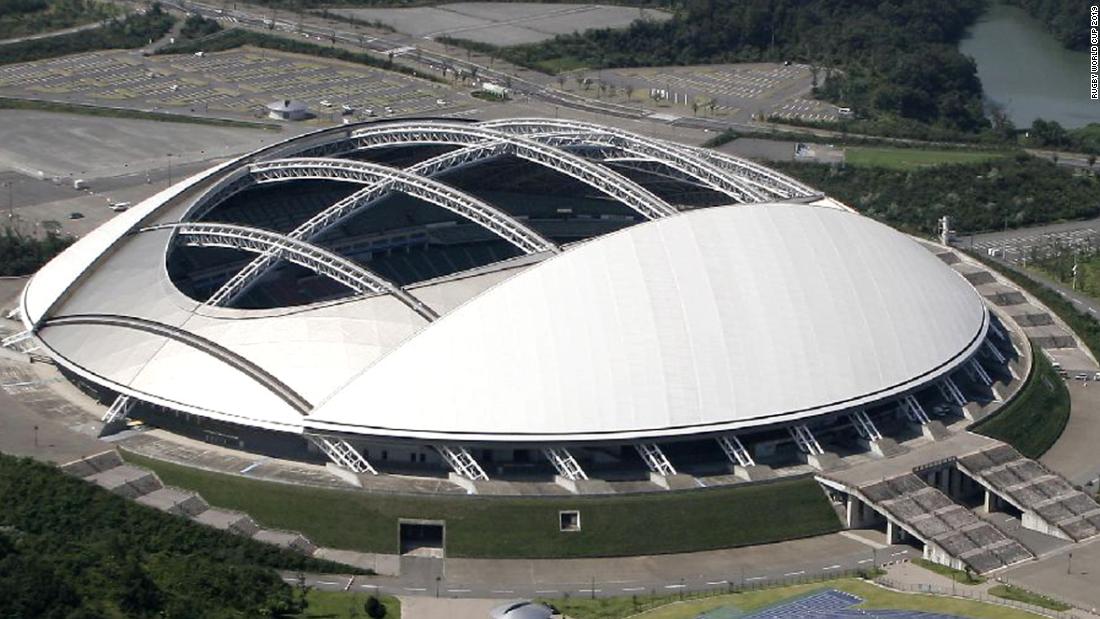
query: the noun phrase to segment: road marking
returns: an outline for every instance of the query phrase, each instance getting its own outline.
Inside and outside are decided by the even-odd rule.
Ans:
[[[864,564],[873,561],[873,559],[864,559],[857,562],[859,564]]]
[[[341,583],[329,581],[316,581],[316,584],[323,585],[337,585]]]
[[[823,568],[823,570],[832,570],[839,569],[841,566],[839,564],[835,564]]]
[[[446,590],[450,593],[464,593],[471,592],[471,590],[469,589],[448,589]]]
[[[678,589],[683,588],[687,585],[681,584],[675,584],[671,585],[667,585],[663,588],[670,589]]]
[[[426,588],[418,588],[414,587],[410,588],[410,587],[403,588],[407,591],[419,592],[423,592],[426,591]]]
[[[792,576],[801,575],[805,574],[805,571],[797,571],[793,572],[785,573],[784,576]]]
[[[629,587],[627,588],[622,588],[622,591],[626,592],[639,591],[644,591],[646,587]]]
[[[890,555],[892,556],[896,556],[908,554],[908,551],[904,550],[903,551],[895,552]]]
[[[720,581],[716,581],[708,582],[705,584],[710,585],[717,585],[728,584],[728,580],[722,580]]]
[[[285,577],[282,579],[286,582],[291,583],[296,583],[299,581],[295,578]]]
[[[512,590],[494,590],[490,592],[492,593],[499,594],[510,594],[515,592]]]
[[[602,591],[601,589],[594,589],[596,590],[588,589],[579,589],[578,591],[581,593],[598,593]]]
[[[760,576],[758,577],[754,577],[744,578],[745,582],[763,580],[766,578],[764,576]]]
[[[378,587],[377,585],[369,584],[361,584],[360,587],[363,588],[373,589],[377,589]]]
[[[559,591],[555,590],[536,590],[535,593],[537,594],[541,594],[556,593]]]

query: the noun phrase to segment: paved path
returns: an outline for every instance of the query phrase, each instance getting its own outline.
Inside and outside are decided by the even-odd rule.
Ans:
[[[1049,451],[1040,458],[1041,462],[1062,475],[1075,485],[1087,485],[1094,495],[1098,490],[1096,481],[1100,474],[1100,383],[1091,383],[1072,380],[1066,382],[1071,398],[1071,414],[1065,430]]]

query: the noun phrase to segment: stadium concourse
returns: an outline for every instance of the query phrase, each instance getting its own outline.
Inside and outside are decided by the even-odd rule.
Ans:
[[[997,444],[961,431],[1011,398],[1031,370],[1031,350],[1017,324],[974,286],[988,274],[945,248],[916,241],[766,167],[721,153],[567,119],[517,119],[471,122],[425,118],[358,123],[322,130],[267,147],[186,179],[104,224],[41,269],[23,290],[17,314],[26,329],[3,343],[56,363],[73,382],[108,405],[105,430],[117,429],[129,417],[210,443],[289,459],[330,461],[345,479],[369,488],[378,480],[444,476],[468,492],[594,494],[721,485],[816,473],[851,525],[882,524],[892,541],[916,539],[932,560],[987,572],[1033,557],[1032,551],[954,503],[984,493],[986,505],[1009,504],[1023,515],[1024,526],[1067,541],[1087,540],[1100,530],[1093,508]],[[861,464],[915,461],[875,487],[860,476]],[[931,469],[910,453],[936,454],[949,465]],[[1037,492],[1018,497],[1002,485],[1034,484]],[[1020,479],[1001,482],[998,473],[1008,465]],[[955,466],[955,457],[968,454],[972,464]]]

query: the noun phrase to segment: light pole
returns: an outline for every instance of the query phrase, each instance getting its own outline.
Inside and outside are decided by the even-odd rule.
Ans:
[[[1072,552],[1071,552],[1067,554],[1067,570],[1066,574],[1071,575]]]
[[[167,160],[167,164],[168,184],[169,188],[172,184],[172,175],[171,160],[172,154],[168,153],[166,156]]]

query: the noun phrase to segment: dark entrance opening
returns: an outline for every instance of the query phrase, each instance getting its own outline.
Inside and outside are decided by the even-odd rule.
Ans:
[[[428,556],[442,556],[444,545],[444,534],[445,526],[443,522],[421,521],[403,521],[399,523],[400,531],[400,551],[403,555],[408,554]]]

